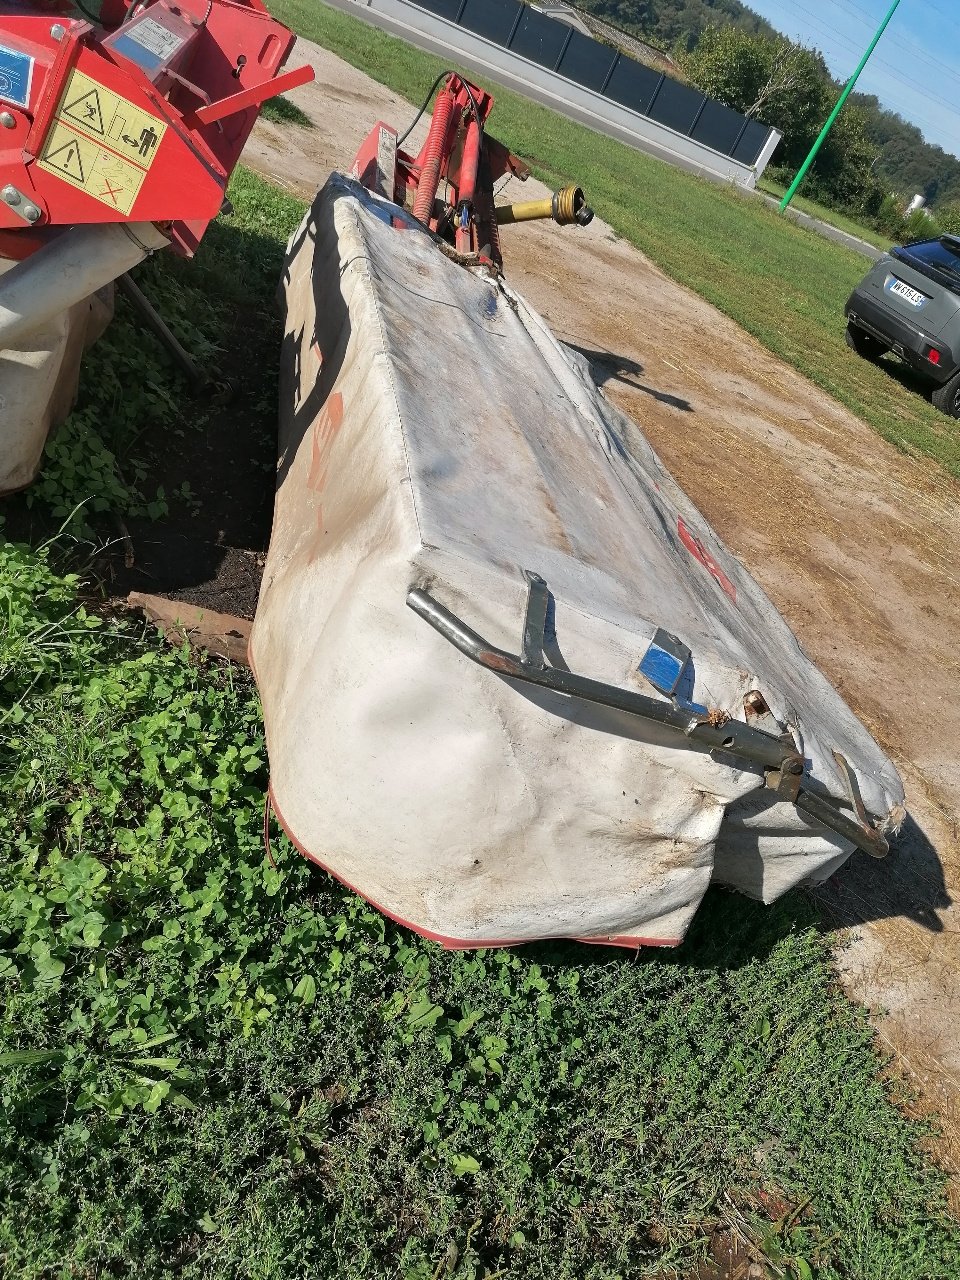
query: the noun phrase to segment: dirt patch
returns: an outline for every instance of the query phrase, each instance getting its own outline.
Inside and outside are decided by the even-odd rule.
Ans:
[[[882,1014],[876,1024],[893,1053],[910,1068],[947,1124],[946,1160],[960,1166],[960,1047],[954,1030],[960,1018],[960,919],[953,901],[959,876],[957,795],[960,790],[960,577],[954,553],[960,534],[960,487],[931,463],[904,455],[698,297],[675,283],[597,220],[585,231],[532,223],[503,229],[507,277],[548,320],[557,336],[585,353],[606,393],[637,421],[667,466],[782,611],[803,646],[895,760],[905,780],[911,818],[893,855],[879,863],[857,854],[819,895],[838,927],[854,927],[839,958],[849,988]],[[245,154],[247,163],[308,198],[332,168],[345,168],[378,117],[404,127],[414,108],[322,49],[301,42],[297,53],[317,67],[318,81],[291,96],[314,122],[314,129],[258,127]],[[546,189],[509,180],[501,198],[535,198]],[[409,145],[419,145],[423,123]]]

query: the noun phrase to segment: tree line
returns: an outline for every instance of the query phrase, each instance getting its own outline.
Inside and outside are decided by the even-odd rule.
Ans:
[[[773,158],[772,176],[789,182],[808,152],[843,86],[833,79],[820,53],[789,40],[738,0],[577,0],[578,6],[669,50],[684,76],[711,97],[780,130],[784,137]],[[960,218],[960,159],[925,141],[919,129],[883,107],[874,95],[852,93],[804,182],[804,195],[869,221],[891,235],[899,235],[903,207],[914,193],[921,193],[946,224]]]

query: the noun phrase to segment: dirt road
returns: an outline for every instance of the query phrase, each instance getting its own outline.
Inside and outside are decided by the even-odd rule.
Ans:
[[[546,317],[559,337],[587,354],[606,393],[637,421],[667,466],[779,607],[801,642],[894,759],[904,778],[912,820],[894,852],[882,863],[857,854],[821,895],[837,925],[857,925],[839,958],[851,990],[878,1011],[879,1033],[913,1072],[948,1127],[943,1156],[955,1171],[960,1165],[960,914],[954,904],[960,873],[957,843],[960,770],[960,576],[954,560],[960,537],[960,487],[930,462],[911,460],[771,354],[700,298],[670,280],[639,252],[597,221],[584,231],[532,223],[503,231],[508,278]],[[244,162],[308,198],[332,168],[348,167],[358,144],[378,118],[405,126],[415,111],[409,104],[323,50],[301,42],[297,53],[317,68],[317,82],[290,96],[315,122],[311,129],[260,122]],[[503,198],[533,198],[545,189],[512,181]]]

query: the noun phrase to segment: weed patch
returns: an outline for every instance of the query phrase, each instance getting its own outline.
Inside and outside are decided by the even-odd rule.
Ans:
[[[66,1259],[76,1271],[137,1275],[426,1277],[489,1275],[631,1276],[691,1262],[726,1204],[758,1207],[772,1190],[803,1210],[776,1247],[785,1267],[859,1279],[947,1275],[960,1264],[960,1239],[945,1215],[937,1177],[915,1150],[918,1130],[894,1108],[880,1080],[867,1019],[842,998],[810,909],[797,897],[771,910],[716,893],[677,955],[598,953],[569,943],[458,955],[407,934],[283,846],[278,870],[264,859],[261,826],[265,766],[258,705],[248,679],[88,613],[42,555],[7,544],[0,559],[2,606],[12,620],[0,670],[6,707],[0,762],[6,804],[0,822],[0,981],[4,982],[0,1245],[8,1273],[38,1277]]]
[[[157,520],[169,514],[173,504],[190,505],[198,501],[188,482],[169,490],[155,480],[157,460],[177,450],[188,432],[202,433],[211,410],[207,401],[190,399],[187,385],[153,335],[145,331],[120,293],[116,296],[116,316],[85,365],[76,409],[49,440],[40,474],[23,499],[55,528],[65,521],[72,537],[88,540],[113,534],[116,517]],[[251,359],[265,365],[261,409],[265,416],[275,414],[275,352],[279,337],[274,295],[283,250],[272,230],[280,222],[296,225],[303,205],[239,169],[230,186],[234,215],[212,226],[196,261],[185,262],[167,251],[144,262],[133,275],[198,364],[216,372],[238,315],[247,315],[265,344]]]
[[[303,128],[313,128],[313,123],[309,116],[287,98],[282,96],[267,100],[261,110],[261,118],[280,124],[293,124]]]

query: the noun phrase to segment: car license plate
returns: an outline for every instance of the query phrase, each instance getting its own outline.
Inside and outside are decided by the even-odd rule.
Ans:
[[[919,308],[928,300],[928,296],[910,286],[896,277],[891,277],[887,283],[887,290],[911,304],[914,308]]]

